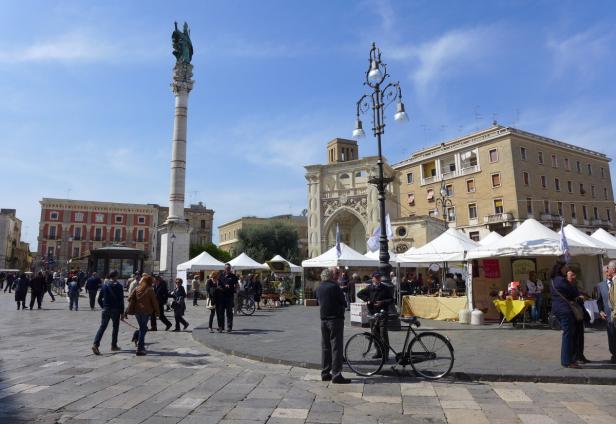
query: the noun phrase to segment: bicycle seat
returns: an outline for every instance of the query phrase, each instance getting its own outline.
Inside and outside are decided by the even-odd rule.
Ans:
[[[401,317],[400,320],[411,325],[415,325],[419,327],[420,324],[417,318],[418,317],[412,316],[408,317]]]

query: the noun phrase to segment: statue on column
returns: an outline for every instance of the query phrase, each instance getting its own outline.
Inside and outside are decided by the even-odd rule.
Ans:
[[[177,22],[175,22],[175,28],[172,34],[173,54],[176,58],[177,64],[190,64],[193,54],[193,48],[192,43],[190,37],[190,31],[187,23],[185,22],[183,26],[183,31],[179,31]]]

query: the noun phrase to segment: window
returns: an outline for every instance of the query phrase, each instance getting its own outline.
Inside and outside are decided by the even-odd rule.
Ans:
[[[404,227],[398,227],[396,230],[396,235],[397,233],[398,237],[405,237],[407,233],[406,228]]]
[[[123,221],[123,216],[121,215],[115,215],[115,223],[122,223]]]
[[[576,207],[574,203],[570,204],[571,216],[572,219],[576,219]]]
[[[200,228],[202,229],[206,229],[206,220],[201,220],[200,223]]]
[[[104,221],[104,214],[98,213],[96,214],[95,215],[95,222],[98,223],[103,223]]]
[[[494,199],[494,213],[497,214],[502,214],[504,209],[503,206],[503,200],[501,199]]]
[[[408,173],[406,174],[407,182],[408,184],[412,184],[414,180],[413,179],[413,173],[411,172],[412,173]]]
[[[593,165],[589,164],[587,166],[587,171],[589,176],[592,176],[592,166]]]
[[[530,216],[533,212],[532,205],[532,199],[528,197],[527,196],[526,201],[527,212]]]
[[[474,193],[476,189],[475,188],[475,180],[473,179],[468,179],[470,180],[466,180],[466,185],[468,194],[469,193]]]
[[[610,222],[611,222],[611,213],[609,208],[606,208],[606,213],[607,221]]]
[[[498,155],[498,150],[496,149],[490,149],[489,152],[489,159],[490,163],[492,163],[497,162],[499,158]]]
[[[449,184],[445,186],[445,190],[447,194],[447,197],[452,197],[454,194],[453,184]]]
[[[101,241],[102,239],[102,229],[100,228],[96,228],[95,231],[94,240],[97,241]]]
[[[595,198],[596,194],[596,190],[594,185],[591,185],[591,197],[594,198]]]
[[[604,200],[608,200],[608,193],[607,188],[603,188],[604,198]]]
[[[57,221],[59,218],[59,212],[55,211],[52,211],[50,214],[50,220]]]
[[[74,240],[81,240],[82,234],[82,228],[80,227],[76,227],[74,230],[74,237],[73,235]]]
[[[500,173],[496,173],[491,175],[492,185],[493,188],[499,187],[501,186],[501,182]]]
[[[605,170],[602,166],[601,168],[600,166],[601,178],[605,178]]]
[[[550,209],[549,202],[548,200],[544,200],[544,213],[548,214],[550,213]]]
[[[114,232],[114,241],[121,241],[121,230],[120,228],[116,228]]]
[[[559,178],[555,178],[554,180],[555,188],[556,191],[560,191],[560,183]]]
[[[521,155],[521,159],[525,161],[527,160],[527,149],[525,147],[521,147],[520,150]]]
[[[529,184],[529,173],[527,172],[523,172],[523,182],[525,186],[528,186]]]
[[[79,247],[74,247],[73,249],[73,253],[72,257],[74,258],[79,257],[80,251]]]
[[[569,171],[570,169],[570,162],[568,158],[564,158],[564,166],[565,170]]]
[[[564,216],[563,211],[563,206],[562,202],[558,201],[557,203],[557,207],[559,216]]]
[[[587,220],[588,218],[588,213],[587,206],[585,205],[582,206],[583,210],[583,216],[584,220]]]
[[[428,211],[428,215],[431,217],[438,218],[438,210],[434,209]]]
[[[582,184],[581,182],[579,186],[580,192],[580,194],[583,195],[586,193],[584,186],[583,182]]]
[[[544,162],[543,152],[539,151],[538,154],[538,162],[541,166],[542,164],[543,166]]]
[[[556,155],[554,153],[551,157],[552,167],[557,168],[558,168],[558,160]]]
[[[47,254],[48,258],[50,258],[54,256],[54,247],[48,247],[47,250]]]
[[[599,220],[600,219],[599,214],[598,207],[593,207],[593,215],[595,220]]]
[[[477,219],[477,206],[474,202],[473,204],[469,204],[468,207],[469,219]]]
[[[143,229],[139,229],[137,232],[137,242],[143,242],[144,240],[144,231]]]
[[[408,193],[407,197],[407,201],[410,206],[414,206],[415,204],[415,197],[414,193]]]
[[[576,169],[578,173],[581,173],[581,163],[580,161],[576,161]]]
[[[84,220],[84,213],[82,212],[76,212],[75,215],[75,221],[78,222],[83,222]]]
[[[54,225],[49,227],[48,236],[49,239],[56,239],[57,233],[56,235],[57,227]]]
[[[542,188],[546,189],[547,187],[547,180],[546,176],[542,176],[540,177],[541,183]]]
[[[145,216],[138,216],[138,220],[137,218],[138,224],[145,224],[146,221]]]
[[[455,222],[456,218],[455,211],[455,207],[449,207],[446,209],[447,215],[447,221],[450,222]]]
[[[472,231],[474,232],[469,232],[469,238],[474,241],[478,242],[480,240],[479,233],[478,231]]]
[[[569,193],[572,193],[572,181],[568,181],[567,184],[567,188]]]
[[[433,202],[434,200],[434,190],[432,189],[428,189],[427,192],[427,197],[426,197],[428,201]]]

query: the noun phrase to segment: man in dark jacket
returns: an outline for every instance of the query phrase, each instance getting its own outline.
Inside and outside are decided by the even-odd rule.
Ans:
[[[158,303],[160,312],[159,313],[159,318],[162,323],[166,325],[165,331],[169,330],[172,325],[172,323],[168,320],[164,314],[164,307],[166,304],[169,297],[169,292],[166,283],[159,278],[155,278],[154,281],[153,287]],[[157,326],[156,317],[154,313],[150,318],[151,331],[157,331]]]
[[[381,283],[381,274],[375,271],[372,275],[372,284],[364,289],[357,293],[357,297],[367,302],[367,307],[370,314],[373,315],[383,310],[385,313],[381,320],[371,320],[371,331],[375,336],[380,338],[386,351],[386,361],[389,353],[389,344],[387,324],[388,311],[394,301],[391,287],[385,285]],[[380,357],[380,353],[376,353],[375,357]]]
[[[91,276],[87,280],[85,286],[86,292],[88,293],[89,297],[90,306],[91,310],[94,310],[95,306],[96,299],[96,295],[99,289],[102,285],[102,281],[98,276],[96,272],[92,272]]]
[[[29,309],[32,310],[34,305],[36,299],[38,309],[41,309],[42,301],[43,296],[45,288],[45,279],[42,272],[39,271],[36,276],[36,277],[31,280],[30,283],[31,292]]]
[[[224,330],[225,318],[225,314],[227,321],[227,332],[232,332],[233,319],[234,295],[237,289],[238,283],[238,279],[236,275],[231,272],[231,266],[227,263],[224,271],[220,278],[220,297],[218,298],[216,306],[218,322],[218,332],[222,332]]]
[[[47,271],[45,274],[45,283],[44,292],[48,293],[51,298],[51,302],[55,302],[55,297],[52,291],[53,281],[53,277],[51,272]]]
[[[316,296],[320,307],[321,331],[322,361],[322,368],[321,375],[322,381],[331,381],[337,384],[347,384],[351,381],[342,376],[343,352],[343,335],[346,301],[343,291],[339,285],[335,282],[338,278],[338,271],[335,267],[330,269],[326,269],[321,272],[321,282],[316,292]]]
[[[111,318],[112,322],[112,338],[111,351],[119,351],[120,347],[117,344],[119,326],[119,322],[124,312],[124,291],[122,285],[117,280],[118,272],[114,270],[109,275],[111,281],[102,286],[100,292],[98,299],[98,303],[102,309],[102,315],[101,324],[98,330],[93,343],[92,350],[96,355],[100,355],[99,346],[103,335]]]
[[[616,305],[612,305],[612,301],[609,294],[615,291],[613,278],[616,273],[616,261],[611,260],[608,265],[604,267],[604,271],[605,279],[597,285],[598,293],[598,300],[597,300],[600,317],[601,319],[606,321],[608,343],[608,347],[611,354],[610,363],[616,363],[616,321],[614,318],[614,309]]]

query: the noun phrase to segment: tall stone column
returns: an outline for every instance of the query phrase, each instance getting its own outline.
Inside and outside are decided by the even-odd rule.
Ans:
[[[170,171],[170,182],[169,213],[165,222],[159,227],[161,242],[160,270],[170,279],[176,276],[177,265],[189,260],[190,228],[184,216],[185,186],[186,158],[188,98],[193,86],[192,73],[193,66],[189,63],[185,63],[178,61],[173,72],[172,90],[175,96],[175,109]]]

